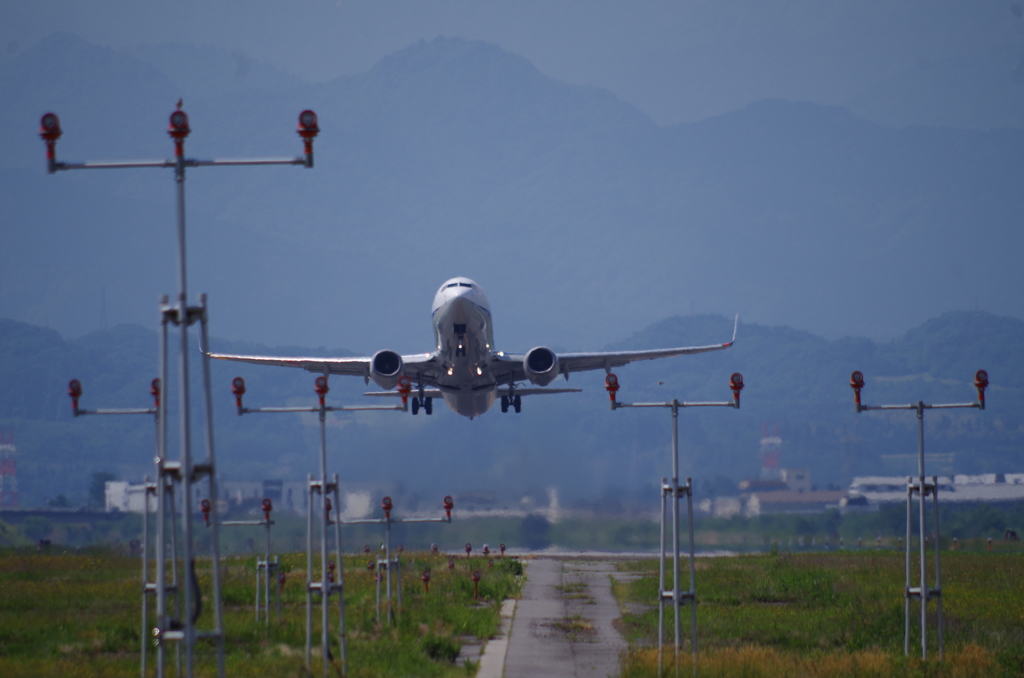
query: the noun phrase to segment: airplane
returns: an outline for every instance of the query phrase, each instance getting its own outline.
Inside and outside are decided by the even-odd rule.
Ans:
[[[204,351],[211,358],[241,362],[302,368],[314,373],[362,376],[367,384],[372,380],[385,391],[363,394],[370,396],[395,397],[403,394],[394,389],[404,376],[417,385],[412,391],[411,410],[415,416],[422,407],[426,415],[432,414],[434,398],[441,397],[452,411],[472,419],[487,412],[500,396],[501,412],[508,412],[509,408],[520,413],[522,396],[576,392],[582,389],[545,388],[561,374],[567,381],[570,373],[603,369],[610,374],[611,369],[636,361],[695,354],[726,349],[734,344],[738,315],[730,342],[703,346],[616,352],[557,353],[545,346],[538,346],[523,354],[511,354],[495,350],[490,303],[480,286],[470,278],[456,277],[444,282],[436,293],[432,306],[432,320],[436,347],[433,352],[403,356],[392,350],[380,350],[369,357],[324,358],[320,357],[279,357],[223,354]],[[519,386],[526,380],[537,388]]]

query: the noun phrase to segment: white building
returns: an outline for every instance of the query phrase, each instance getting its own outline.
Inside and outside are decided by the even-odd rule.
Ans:
[[[105,485],[105,508],[107,512],[119,511],[124,512],[143,513],[145,509],[146,494],[144,484],[132,485],[125,481],[107,481]],[[149,509],[156,512],[157,506],[156,496],[149,495]]]
[[[937,477],[940,503],[946,502],[967,503],[991,503],[1024,501],[1024,474],[1017,474],[994,474],[941,476]],[[847,492],[847,502],[862,497],[870,504],[902,503],[906,501],[908,476],[865,476],[854,478]],[[930,476],[926,478],[930,482]]]

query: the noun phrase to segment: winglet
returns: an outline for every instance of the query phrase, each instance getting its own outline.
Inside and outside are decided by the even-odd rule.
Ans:
[[[204,348],[203,343],[203,332],[198,332],[198,343],[200,352],[205,356],[210,356],[211,354]]]
[[[728,345],[732,345],[735,341],[737,332],[738,324],[738,313],[735,317],[734,325],[734,329],[733,333],[732,338]]]

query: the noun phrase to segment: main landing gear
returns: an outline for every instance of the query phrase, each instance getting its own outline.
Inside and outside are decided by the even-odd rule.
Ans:
[[[432,397],[426,397],[422,398],[416,397],[411,398],[411,411],[413,415],[417,415],[421,407],[422,407],[426,415],[432,415]]]
[[[517,395],[511,396],[502,396],[501,398],[501,410],[503,413],[507,413],[510,405],[511,404],[517,414],[521,412],[521,396]]]

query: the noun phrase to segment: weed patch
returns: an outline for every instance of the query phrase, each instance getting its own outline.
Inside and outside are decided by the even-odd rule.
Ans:
[[[698,644],[701,649],[700,675],[745,676],[793,675],[808,676],[912,676],[924,678],[951,676],[1024,676],[1024,617],[1018,601],[1024,600],[1024,564],[1017,555],[958,552],[943,554],[943,602],[946,661],[936,662],[935,604],[929,615],[929,661],[924,663],[903,657],[903,556],[891,551],[866,550],[861,552],[783,553],[704,560],[707,566],[698,576]],[[647,561],[619,569],[644,575],[632,582],[617,582],[612,589],[624,613],[619,626],[632,650],[623,663],[623,676],[657,676],[657,633],[657,561]],[[921,647],[915,612],[911,635],[911,648]],[[674,635],[672,615],[666,615],[666,638]],[[683,615],[683,637],[689,636],[688,615]]]
[[[0,552],[0,676],[138,676],[142,627],[139,559],[126,557],[115,551],[91,550],[83,554],[45,553],[10,549]],[[349,674],[352,678],[387,675],[405,675],[449,677],[467,675],[466,667],[455,663],[461,646],[460,638],[489,639],[499,628],[501,601],[520,594],[522,579],[511,566],[488,568],[486,559],[461,559],[453,572],[447,568],[447,556],[405,552],[402,571],[403,606],[394,623],[377,623],[376,584],[363,556],[343,557],[346,598]],[[305,675],[305,554],[292,553],[281,555],[281,569],[287,578],[281,594],[281,620],[272,617],[269,627],[253,618],[254,557],[228,557],[222,563],[227,674],[231,675],[290,676]],[[211,646],[201,643],[196,652],[197,674],[208,675],[216,664]],[[196,565],[204,595],[209,595],[212,575],[209,561]],[[213,623],[211,605],[205,605],[198,625],[209,629]],[[472,570],[483,572],[478,598],[473,598]],[[419,574],[429,567],[432,571],[429,594],[424,589]],[[314,650],[312,673],[319,674],[319,647]],[[319,609],[314,615],[313,638],[319,639]],[[332,634],[337,632],[337,612],[332,612]],[[154,672],[154,652],[149,652],[150,672]],[[330,660],[340,672],[336,656]]]

